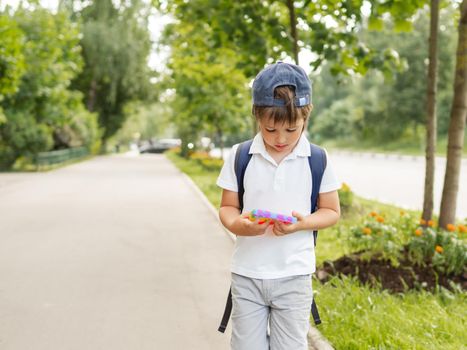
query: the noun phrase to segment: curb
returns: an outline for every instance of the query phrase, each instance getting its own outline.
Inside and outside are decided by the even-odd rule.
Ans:
[[[218,215],[218,213],[215,208],[200,189],[197,186],[194,182],[189,176],[184,173],[180,171],[186,181],[190,186],[198,195],[205,204],[209,210],[213,215],[216,219],[216,221],[233,242],[237,241],[236,240],[236,236],[225,228],[220,221]]]
[[[198,195],[216,219],[219,224],[232,241],[235,242],[236,240],[236,236],[226,229],[221,223],[219,219],[217,211],[201,190],[200,190],[191,178],[177,168],[183,176],[186,181],[189,185]],[[326,339],[319,331],[318,329],[312,326],[310,321],[310,328],[307,337],[309,345],[309,350],[332,350],[334,349]]]

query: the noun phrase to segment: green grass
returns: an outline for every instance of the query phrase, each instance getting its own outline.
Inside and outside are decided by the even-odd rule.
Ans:
[[[466,304],[466,294],[439,293],[435,295],[424,292],[411,292],[400,295],[395,295],[371,289],[350,278],[339,279],[335,278],[323,286],[315,280],[313,286],[317,293],[316,300],[323,322],[318,328],[336,349],[417,349],[421,350],[434,349],[453,350],[466,349],[467,337],[465,330],[467,309]]]
[[[455,294],[442,289],[434,295],[427,292],[413,292],[397,295],[363,286],[356,280],[349,278],[339,279],[335,278],[322,286],[316,279],[313,285],[323,324],[318,327],[325,337],[338,349],[350,350],[355,349],[436,349],[451,350],[467,349],[467,332],[465,332],[467,310],[466,293]],[[360,223],[369,212],[374,211],[390,216],[400,215],[401,208],[355,197],[352,209],[343,215],[336,226],[320,231],[316,253],[318,266],[325,260],[333,260],[348,252],[344,232],[354,225]],[[167,157],[181,170],[191,177],[215,207],[219,207],[221,190],[214,184],[219,172],[208,171],[193,161],[183,159],[173,152],[166,152]],[[420,212],[412,212],[418,217]]]
[[[212,204],[213,204],[215,208],[219,208],[220,204],[221,194],[221,189],[216,185],[216,181],[218,176],[218,172],[208,171],[200,165],[192,160],[188,160],[180,156],[173,151],[169,151],[164,153],[168,159],[170,159],[179,169],[190,177],[207,197]]]

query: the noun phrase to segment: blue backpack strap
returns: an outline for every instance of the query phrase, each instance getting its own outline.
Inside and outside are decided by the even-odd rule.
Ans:
[[[243,209],[244,177],[246,168],[252,156],[249,152],[253,140],[252,139],[239,144],[235,156],[235,160],[234,167],[237,180],[238,190],[238,197],[240,205],[240,211],[244,210]],[[230,288],[228,295],[226,304],[224,312],[218,331],[224,333],[226,329],[231,313],[232,309],[232,297],[231,290]]]
[[[318,208],[317,207],[317,202],[319,194],[319,191],[323,175],[327,164],[327,160],[325,151],[320,147],[314,144],[310,143],[310,147],[311,153],[308,159],[312,176],[312,183],[311,206],[311,213],[315,212]],[[313,298],[311,309],[311,311],[315,324],[317,325],[321,323],[321,321],[317,307],[315,302],[315,298]],[[317,241],[317,237],[318,231],[313,231],[314,239],[314,245],[316,246]]]
[[[312,183],[311,206],[311,213],[314,213],[317,209],[317,202],[319,194],[319,191],[323,175],[327,164],[327,160],[325,151],[320,147],[314,144],[310,143],[310,148],[311,154],[308,158],[310,168],[312,175]],[[318,231],[313,231],[314,239],[314,245],[316,246],[317,241],[317,237]]]
[[[235,172],[237,180],[238,190],[238,195],[240,206],[240,211],[244,210],[243,209],[244,181],[244,177],[246,168],[252,156],[249,152],[253,139],[240,143],[237,149],[235,157]]]

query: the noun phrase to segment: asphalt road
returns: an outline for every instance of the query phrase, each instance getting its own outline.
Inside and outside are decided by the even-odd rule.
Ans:
[[[161,155],[132,157],[120,155],[96,158],[51,172],[36,174],[0,174],[0,350],[128,350],[229,349],[230,324],[225,334],[217,332],[230,282],[229,265],[233,244],[209,209],[182,175]]]
[[[421,157],[389,155],[369,153],[357,153],[335,152],[329,154],[340,179],[348,184],[354,192],[363,197],[412,209],[422,210],[423,204],[425,169],[425,159]],[[460,219],[467,218],[467,159],[462,160],[456,215]],[[437,156],[435,164],[434,209],[435,214],[439,214],[444,180],[446,159]]]

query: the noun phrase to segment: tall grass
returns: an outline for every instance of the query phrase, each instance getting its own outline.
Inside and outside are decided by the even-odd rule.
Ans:
[[[398,295],[392,295],[387,292],[375,290],[367,286],[363,286],[354,279],[345,277],[341,279],[335,278],[323,285],[314,280],[315,297],[324,323],[318,327],[322,333],[333,345],[337,349],[353,350],[360,349],[411,349],[424,350],[433,349],[454,350],[467,349],[467,332],[465,332],[467,310],[466,293],[453,294],[444,290],[434,295],[427,292],[410,292]]]

